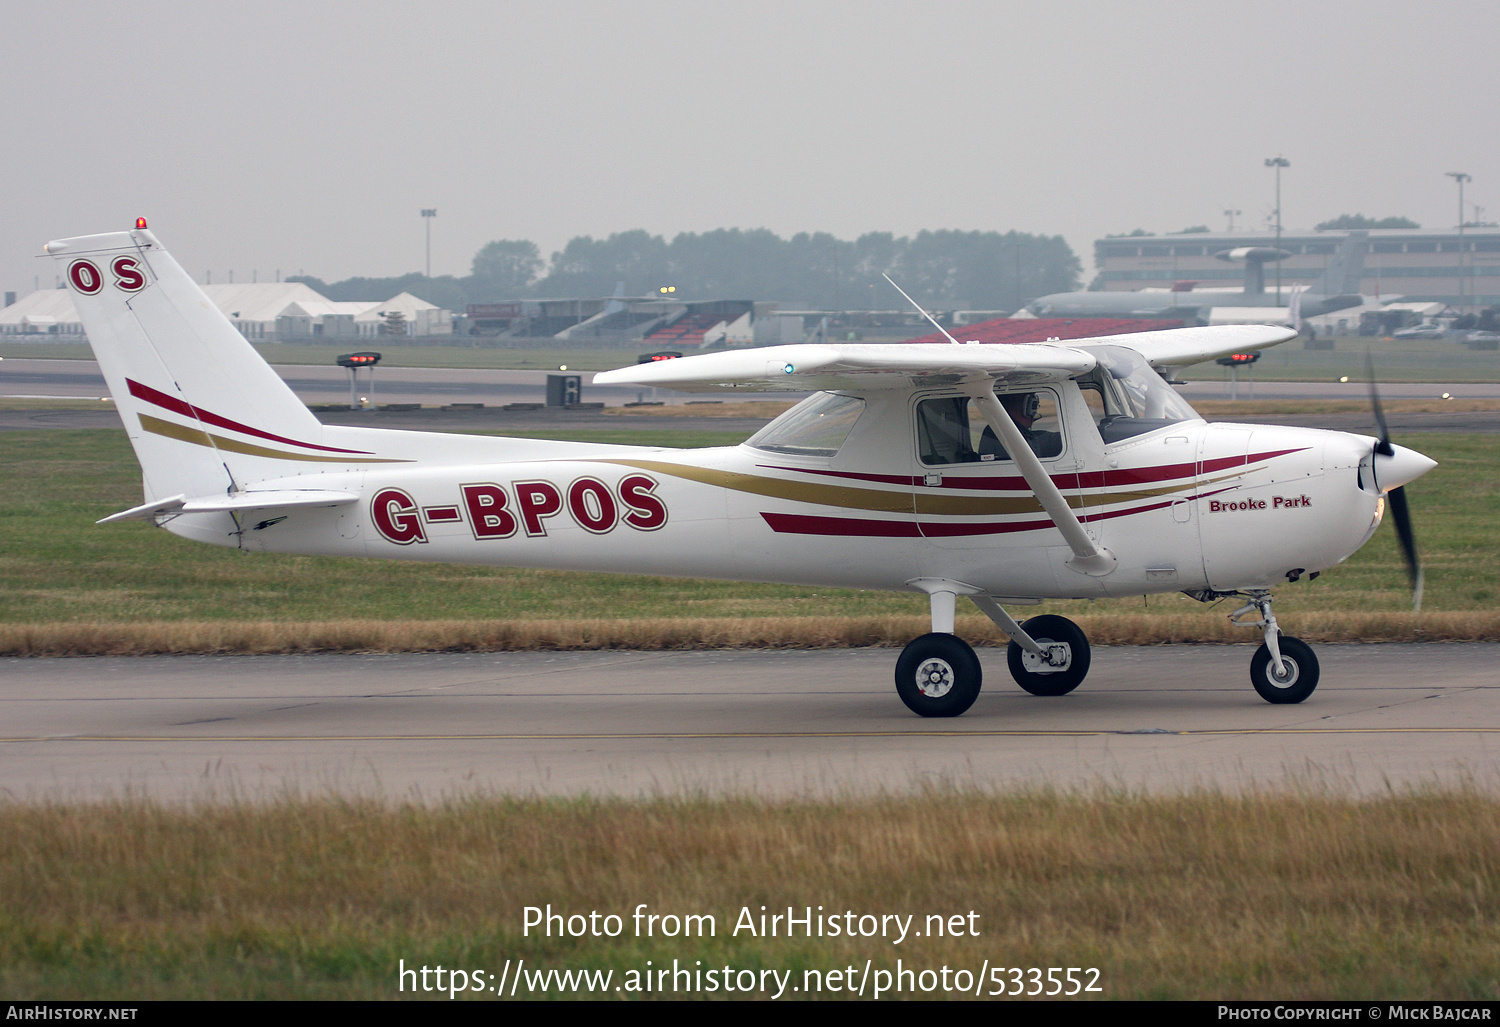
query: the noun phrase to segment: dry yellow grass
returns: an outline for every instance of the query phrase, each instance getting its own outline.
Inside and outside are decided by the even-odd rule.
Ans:
[[[773,968],[803,983],[802,970],[862,966],[979,971],[983,967],[1098,967],[1102,998],[1495,998],[1500,995],[1500,801],[1473,794],[1434,794],[1356,801],[1320,794],[1145,798],[1119,794],[962,794],[938,791],[912,797],[837,802],[516,800],[478,799],[432,806],[298,799],[183,808],[131,801],[104,805],[0,806],[0,994],[30,998],[397,998],[397,966],[441,965],[498,974],[508,959],[536,968],[627,970],[667,964]],[[978,936],[881,939],[733,936],[740,909],[876,913],[962,915]],[[523,907],[548,905],[561,912],[616,914],[626,925],[619,938],[548,938],[522,929]],[[636,937],[630,915],[639,902],[655,913],[713,915],[712,938]]]
[[[870,617],[791,617],[610,619],[488,621],[472,620],[396,621],[350,620],[318,622],[76,622],[0,625],[0,656],[47,656],[352,652],[424,652],[633,649],[642,650],[738,648],[827,648],[902,645],[930,629],[927,617],[894,615]],[[1447,641],[1500,641],[1500,611],[1426,613],[1315,611],[1284,616],[1282,629],[1310,642]],[[1196,642],[1225,643],[1257,641],[1254,631],[1231,626],[1225,617],[1196,614],[1099,614],[1075,618],[1094,645],[1135,645]],[[957,632],[975,645],[1001,645],[1006,638],[984,617],[958,617]]]

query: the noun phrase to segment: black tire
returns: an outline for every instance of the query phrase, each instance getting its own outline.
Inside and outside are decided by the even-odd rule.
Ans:
[[[982,673],[980,663],[972,648],[957,636],[945,633],[929,633],[914,640],[905,647],[896,665],[895,679],[898,695],[910,710],[923,717],[956,717],[968,711],[981,691]]]
[[[1086,677],[1091,663],[1091,652],[1086,636],[1076,624],[1064,617],[1053,615],[1041,615],[1025,621],[1021,626],[1034,640],[1043,645],[1047,643],[1066,643],[1070,650],[1070,662],[1064,669],[1050,673],[1035,673],[1025,666],[1024,658],[1027,654],[1015,641],[1010,642],[1007,651],[1007,662],[1013,678],[1025,691],[1038,696],[1062,696],[1074,690]]]
[[[1286,679],[1276,679],[1269,649],[1264,643],[1256,650],[1251,663],[1251,677],[1255,690],[1266,701],[1273,704],[1293,704],[1303,702],[1317,687],[1320,674],[1319,663],[1312,649],[1299,639],[1281,635],[1278,643],[1281,656],[1287,671]]]

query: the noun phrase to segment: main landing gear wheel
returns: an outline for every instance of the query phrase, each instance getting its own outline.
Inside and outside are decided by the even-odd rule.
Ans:
[[[1279,636],[1278,645],[1283,664],[1283,673],[1277,676],[1269,648],[1264,643],[1256,650],[1251,663],[1251,678],[1255,689],[1262,698],[1272,704],[1291,704],[1300,703],[1312,694],[1319,681],[1319,663],[1311,648],[1299,639],[1287,636]]]
[[[972,648],[960,638],[951,634],[934,632],[921,636],[907,645],[897,662],[895,676],[897,691],[903,702],[916,714],[926,717],[955,717],[967,711],[977,698],[981,689],[982,673],[979,661]]]
[[[1025,621],[1020,627],[1051,657],[1046,661],[1027,651],[1013,641],[1008,644],[1007,659],[1012,676],[1025,691],[1038,696],[1060,696],[1069,693],[1083,681],[1090,667],[1091,653],[1086,636],[1076,624],[1064,617],[1053,615],[1041,615]]]

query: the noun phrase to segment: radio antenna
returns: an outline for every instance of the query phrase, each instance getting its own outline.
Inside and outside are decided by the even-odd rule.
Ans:
[[[925,317],[953,344],[958,345],[958,341],[906,293],[891,279],[889,275],[883,272],[882,276],[910,303]]]

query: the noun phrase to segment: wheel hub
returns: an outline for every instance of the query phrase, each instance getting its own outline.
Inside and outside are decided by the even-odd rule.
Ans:
[[[1266,672],[1268,679],[1275,685],[1279,687],[1286,687],[1295,684],[1300,675],[1297,663],[1284,655],[1282,656],[1283,672],[1278,673],[1274,663],[1268,664]]]
[[[918,667],[916,675],[917,688],[927,698],[940,698],[948,694],[954,686],[954,672],[952,667],[947,661],[934,657],[923,661]]]
[[[1036,674],[1054,674],[1068,670],[1072,663],[1071,646],[1067,643],[1061,643],[1046,639],[1035,639],[1045,655],[1041,658],[1035,654],[1023,651],[1021,655],[1022,664],[1029,673]]]

